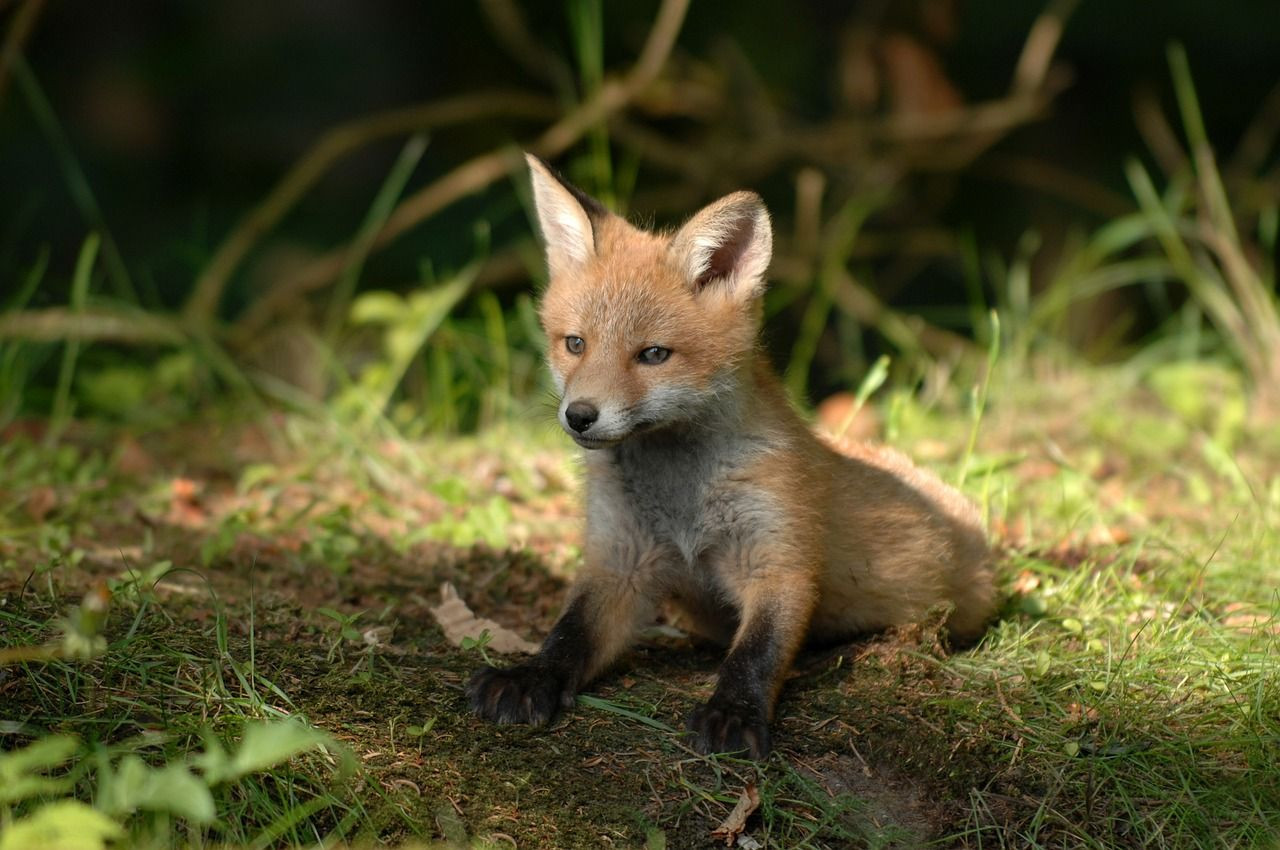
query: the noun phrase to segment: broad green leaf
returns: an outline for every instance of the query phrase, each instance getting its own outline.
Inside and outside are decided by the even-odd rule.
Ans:
[[[352,303],[350,316],[353,323],[391,323],[402,321],[406,308],[405,300],[395,293],[386,291],[372,291],[360,295]]]
[[[202,758],[200,762],[206,773],[206,779],[210,784],[237,779],[246,775],[273,767],[299,754],[331,743],[330,737],[323,732],[293,720],[276,722],[247,724],[240,746],[220,765],[217,758]]]
[[[215,814],[214,802],[207,786],[183,764],[171,764],[159,769],[148,767],[136,754],[124,757],[115,773],[103,785],[99,806],[109,813],[119,815],[129,814],[137,810],[163,811],[201,823],[211,821]]]
[[[78,743],[72,736],[56,735],[40,739],[28,746],[10,753],[0,755],[0,803],[10,803],[46,794],[60,793],[66,790],[68,783],[63,780],[32,775],[66,762],[76,751]]]
[[[43,806],[30,815],[11,824],[0,834],[0,850],[98,850],[104,850],[108,842],[124,838],[124,830],[108,816],[78,801],[64,800]]]

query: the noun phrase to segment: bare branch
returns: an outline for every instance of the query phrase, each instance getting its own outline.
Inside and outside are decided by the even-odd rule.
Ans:
[[[1067,21],[1078,5],[1080,0],[1054,0],[1035,21],[1028,35],[1015,70],[1012,93],[1023,93],[1032,92],[1042,88]]]
[[[129,344],[151,344],[174,345],[183,343],[188,338],[176,322],[155,314],[136,312],[122,312],[101,308],[90,308],[80,311],[74,311],[68,308],[50,308],[41,310],[19,311],[0,314],[0,339],[19,339],[42,342],[58,342],[72,340],[117,342]]]
[[[523,12],[517,3],[512,0],[480,0],[480,7],[498,41],[517,62],[529,73],[554,85],[562,88],[572,84],[571,72],[562,59],[540,43],[529,29]]]
[[[689,0],[664,0],[637,62],[622,79],[606,81],[595,96],[564,116],[528,146],[533,153],[549,158],[558,155],[575,143],[593,126],[624,107],[657,77],[672,49],[688,8]],[[523,167],[523,161],[511,147],[504,146],[472,159],[400,202],[374,241],[372,250],[383,248],[425,219],[460,199],[483,189],[499,179]],[[349,244],[321,256],[279,285],[289,300],[299,294],[322,287],[333,281],[345,266]],[[250,322],[239,323],[236,333],[242,338],[251,335],[270,317],[256,312]]]
[[[45,5],[45,0],[26,0],[15,14],[0,50],[0,104],[2,104],[8,81],[9,70],[22,51]]]
[[[453,99],[379,112],[331,129],[305,153],[262,201],[242,219],[220,245],[198,278],[183,313],[192,322],[205,324],[211,320],[231,275],[259,239],[272,230],[337,161],[356,150],[378,140],[497,115],[531,118],[544,118],[555,114],[556,106],[548,98],[523,92],[496,91],[461,96]]]

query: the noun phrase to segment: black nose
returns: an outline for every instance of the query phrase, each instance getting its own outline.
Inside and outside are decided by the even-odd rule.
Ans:
[[[565,411],[565,417],[570,427],[578,433],[582,433],[589,429],[598,418],[599,412],[595,406],[588,402],[582,401],[574,401],[568,405]]]

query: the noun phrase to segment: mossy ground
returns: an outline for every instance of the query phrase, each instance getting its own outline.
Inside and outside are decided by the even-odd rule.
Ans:
[[[149,820],[136,834],[140,842],[271,846],[334,841],[533,847],[705,847],[746,784],[757,784],[763,802],[747,833],[770,847],[1046,846],[1268,846],[1280,832],[1280,690],[1276,669],[1280,445],[1272,432],[1234,424],[1226,435],[1139,385],[1102,398],[1087,376],[1028,384],[986,413],[975,455],[963,452],[969,423],[962,409],[897,397],[880,406],[885,436],[964,485],[982,505],[1000,549],[1001,618],[977,648],[951,655],[930,624],[804,656],[784,691],[776,723],[776,752],[765,765],[697,756],[680,735],[685,715],[712,690],[719,651],[663,634],[646,640],[548,730],[491,726],[468,715],[461,688],[481,653],[448,645],[428,611],[450,581],[475,611],[536,640],[550,627],[576,560],[577,510],[572,456],[549,429],[511,429],[457,441],[354,440],[331,423],[288,417],[191,425],[143,434],[79,425],[53,441],[41,423],[9,429],[0,474],[0,644],[14,647],[58,638],[57,618],[99,581],[114,591],[105,652],[95,658],[0,667],[5,749],[55,731],[72,732],[85,742],[85,760],[131,750],[153,761],[182,758],[209,728],[232,736],[243,718],[298,713],[351,748],[353,772],[321,757],[304,758],[221,792],[219,828],[204,831]]]

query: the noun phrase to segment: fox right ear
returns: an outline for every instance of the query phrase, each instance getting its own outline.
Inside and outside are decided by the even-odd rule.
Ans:
[[[544,243],[549,274],[553,278],[573,272],[595,255],[594,222],[607,215],[607,210],[596,200],[559,177],[543,160],[531,154],[526,153],[534,196],[536,210]]]
[[[753,192],[739,191],[714,202],[694,215],[672,238],[669,252],[683,272],[690,287],[696,293],[711,290],[744,302],[760,297],[765,287],[765,275],[772,253],[772,230],[769,216],[760,197]]]

